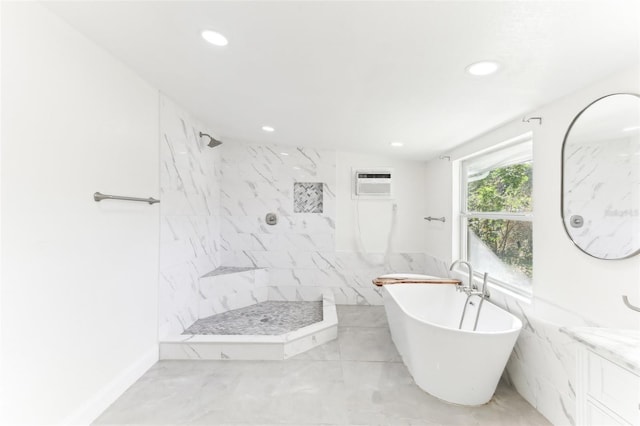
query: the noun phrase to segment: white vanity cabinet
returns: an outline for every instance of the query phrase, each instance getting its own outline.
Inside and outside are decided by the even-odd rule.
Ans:
[[[602,426],[625,425],[640,426],[640,332],[624,330],[590,329],[586,328],[563,330],[581,343],[577,352],[576,403],[576,426]]]

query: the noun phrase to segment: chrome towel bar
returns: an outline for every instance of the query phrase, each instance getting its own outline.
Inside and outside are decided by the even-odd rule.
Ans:
[[[94,201],[98,202],[105,199],[122,200],[128,201],[145,202],[149,203],[151,205],[155,203],[159,203],[161,201],[151,197],[147,198],[129,197],[103,194],[99,192],[95,192],[93,196],[94,197]]]
[[[440,221],[444,223],[446,221],[445,217],[439,217],[439,218],[428,216],[430,217],[425,217],[424,219],[428,221],[434,221],[432,220],[439,221]]]

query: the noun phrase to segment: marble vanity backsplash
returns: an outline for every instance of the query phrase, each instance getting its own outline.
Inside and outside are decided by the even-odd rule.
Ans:
[[[592,327],[563,327],[561,331],[604,357],[617,363],[640,375],[640,330],[630,330]]]

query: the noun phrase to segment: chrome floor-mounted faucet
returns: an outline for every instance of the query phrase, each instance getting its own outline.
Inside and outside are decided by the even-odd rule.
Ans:
[[[480,303],[479,303],[474,324],[473,331],[476,331],[482,306],[485,299],[490,297],[487,287],[488,277],[488,273],[484,272],[482,286],[479,291],[478,288],[473,282],[474,275],[473,274],[473,268],[469,262],[462,260],[455,260],[450,267],[450,272],[458,264],[464,264],[468,269],[469,274],[467,286],[461,285],[457,286],[456,289],[465,293],[467,296],[463,309],[462,315],[459,324],[459,329],[462,329],[462,327],[468,305],[470,304],[469,300],[472,296],[476,296],[480,297]]]

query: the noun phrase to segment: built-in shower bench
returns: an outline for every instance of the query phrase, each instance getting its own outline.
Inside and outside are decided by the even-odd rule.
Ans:
[[[268,272],[265,268],[249,267],[221,266],[202,276],[199,280],[199,296],[198,317],[202,318],[259,303],[268,299]]]
[[[226,266],[220,266],[212,271],[202,276],[202,278],[231,274],[263,269],[258,267],[248,267]]]

